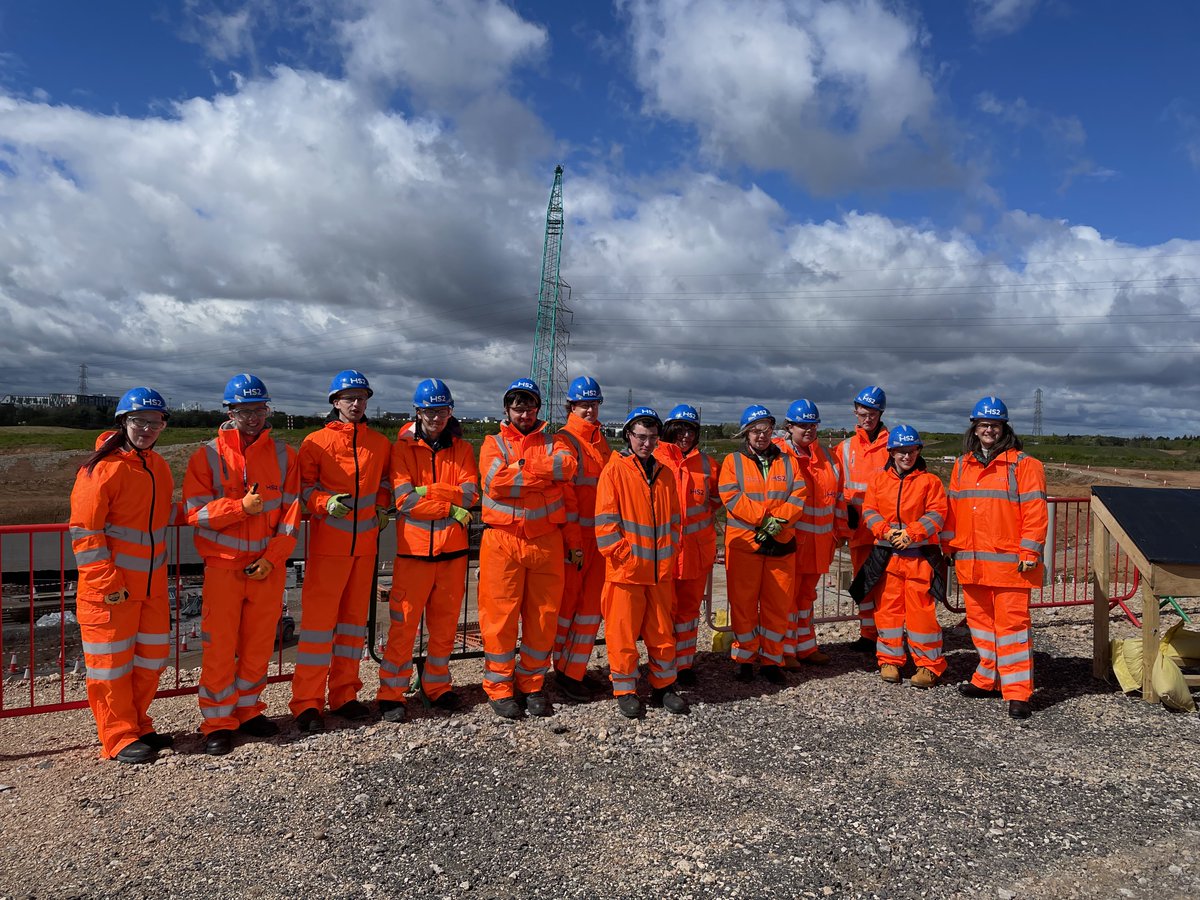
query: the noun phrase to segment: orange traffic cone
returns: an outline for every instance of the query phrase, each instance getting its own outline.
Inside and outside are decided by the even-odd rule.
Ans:
[[[15,674],[19,672],[16,655],[17,654],[13,653],[10,659],[10,663],[8,668],[9,674]]]

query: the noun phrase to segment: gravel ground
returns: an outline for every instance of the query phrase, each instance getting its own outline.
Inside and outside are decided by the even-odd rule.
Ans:
[[[821,628],[833,664],[790,676],[786,688],[734,682],[728,660],[702,653],[690,717],[653,710],[639,723],[620,718],[610,697],[582,705],[561,704],[551,719],[502,723],[485,705],[477,659],[452,664],[467,706],[454,716],[417,710],[408,724],[354,726],[331,718],[329,733],[301,739],[286,717],[287,685],[268,688],[271,711],[286,727],[276,740],[243,743],[224,759],[204,756],[194,696],[155,701],[158,728],[177,733],[177,745],[152,765],[132,767],[99,760],[91,718],[83,711],[0,720],[0,897],[57,897],[685,898],[690,897],[1166,897],[1200,895],[1200,774],[1190,762],[1200,741],[1200,716],[1170,714],[1124,696],[1090,676],[1091,611],[1037,613],[1035,715],[1027,724],[1009,720],[999,700],[966,700],[948,685],[925,692],[885,684],[845,647],[851,625]],[[975,660],[966,637],[947,635],[951,683],[967,677]],[[366,697],[376,688],[374,664],[366,664]],[[68,696],[80,696],[81,680],[69,678]]]

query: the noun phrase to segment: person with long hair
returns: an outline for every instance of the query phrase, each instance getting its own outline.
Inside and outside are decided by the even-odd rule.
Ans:
[[[167,424],[168,410],[162,395],[146,386],[128,390],[116,405],[115,428],[98,437],[96,448],[79,469],[71,496],[70,531],[78,573],[76,608],[86,666],[88,702],[95,719],[103,757],[131,764],[151,762],[160,750],[173,744],[172,736],[157,733],[147,712],[168,659],[170,622],[166,568],[166,528],[178,514],[171,501],[175,486],[169,466],[153,448]]]

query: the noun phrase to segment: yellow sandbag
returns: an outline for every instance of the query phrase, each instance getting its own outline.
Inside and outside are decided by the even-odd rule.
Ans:
[[[726,654],[731,650],[733,640],[733,632],[714,631],[712,638],[712,652]],[[728,610],[717,610],[714,614],[714,623],[716,627],[725,627],[729,625]]]
[[[1110,640],[1110,656],[1114,673],[1123,692],[1128,693],[1142,688],[1144,665],[1141,639]]]
[[[1161,638],[1160,653],[1165,655],[1181,668],[1187,668],[1200,666],[1200,631],[1195,631],[1184,628],[1185,623],[1181,620],[1171,627]]]
[[[1184,712],[1193,712],[1196,708],[1186,681],[1179,667],[1164,653],[1160,653],[1155,660],[1152,676],[1152,684],[1163,705],[1173,710]]]

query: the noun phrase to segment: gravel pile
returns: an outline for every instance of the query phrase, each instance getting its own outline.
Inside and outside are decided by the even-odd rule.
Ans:
[[[846,646],[852,625],[821,628],[833,664],[792,676],[784,688],[734,682],[728,660],[702,653],[690,717],[653,710],[639,723],[620,718],[610,697],[579,706],[562,703],[550,719],[502,723],[485,704],[478,660],[452,664],[467,706],[454,716],[415,709],[409,724],[355,726],[331,718],[325,735],[301,738],[289,722],[276,740],[242,743],[226,758],[204,756],[194,696],[155,701],[158,729],[177,732],[177,744],[153,765],[133,767],[98,760],[93,726],[86,711],[0,720],[0,897],[686,898],[691,897],[1155,897],[1200,895],[1200,772],[1193,759],[1200,742],[1200,717],[1175,715],[1124,696],[1090,677],[1090,611],[1075,610],[1037,615],[1035,716],[1025,724],[1008,719],[1000,700],[966,700],[949,685],[926,692],[885,684]],[[967,677],[975,661],[966,636],[948,633],[951,683]],[[285,716],[288,687],[268,688],[271,715]],[[367,664],[365,697],[374,695],[374,665]]]

